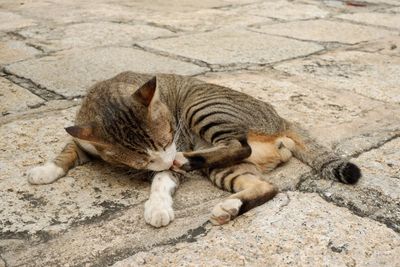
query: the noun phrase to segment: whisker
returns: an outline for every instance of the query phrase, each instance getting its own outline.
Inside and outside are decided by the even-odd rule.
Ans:
[[[177,126],[174,136],[173,141],[176,142],[180,136],[182,128],[183,116],[178,120],[178,122]]]

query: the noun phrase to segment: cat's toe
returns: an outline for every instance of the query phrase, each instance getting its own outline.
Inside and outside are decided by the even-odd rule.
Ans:
[[[44,165],[35,167],[31,169],[27,172],[28,182],[32,184],[48,184],[53,182],[64,175],[65,173],[63,169],[52,162],[49,162],[45,164]]]
[[[238,199],[227,199],[219,203],[213,208],[210,220],[212,224],[217,225],[221,225],[227,223],[238,215],[240,207],[243,205],[242,201]]]
[[[144,216],[146,223],[158,228],[164,226],[168,225],[170,222],[174,220],[174,212],[171,206],[167,203],[163,203],[159,201],[155,200],[148,200],[145,204],[145,211]]]

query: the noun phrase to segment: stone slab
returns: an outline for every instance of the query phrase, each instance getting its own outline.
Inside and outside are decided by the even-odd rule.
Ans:
[[[119,45],[127,46],[128,45],[132,45],[135,41],[140,40],[152,39],[158,37],[167,36],[173,34],[173,33],[165,29],[163,29],[146,25],[132,25],[107,22],[96,22],[94,23],[84,23],[72,24],[52,29],[48,27],[36,28],[31,28],[18,32],[23,36],[29,39],[29,41],[49,51],[60,50],[83,47],[85,47]]]
[[[361,179],[359,187],[372,188],[383,192],[391,198],[396,199],[400,204],[400,150],[399,152],[400,144],[400,138],[397,138],[378,148],[362,154],[355,160],[361,167],[365,174],[365,179]]]
[[[313,53],[322,49],[320,45],[314,44],[256,33],[242,30],[225,29],[211,32],[188,35],[172,38],[146,41],[138,43],[142,46],[168,53],[175,54],[189,58],[204,61],[210,64],[215,65],[233,66],[243,64],[264,64]]]
[[[287,36],[303,40],[322,42],[337,42],[347,44],[354,44],[359,42],[381,38],[390,35],[395,35],[395,32],[377,28],[353,24],[345,22],[322,20],[319,19],[315,20],[311,20],[291,22],[260,26],[255,29],[257,31],[280,36]]]
[[[95,82],[109,78],[123,71],[129,70],[140,72],[158,72],[173,73],[189,75],[197,74],[208,69],[196,65],[160,56],[131,48],[106,47],[100,48],[81,50],[72,50],[58,53],[38,59],[34,59],[12,64],[7,66],[6,70],[10,72],[29,79],[47,89],[58,93],[70,98],[71,97],[84,95],[87,88],[95,83]]]
[[[0,12],[0,31],[11,31],[16,30],[16,29],[25,27],[35,25],[35,21],[31,19],[27,18],[11,12],[1,11]]]
[[[356,47],[355,46],[355,50],[362,51],[370,52],[400,57],[400,36],[390,36],[392,37],[383,38],[378,40],[366,42],[361,44]]]
[[[399,1],[395,0],[367,0],[365,1],[373,4],[385,4],[398,6],[400,5]]]
[[[400,16],[397,14],[375,13],[357,13],[353,14],[343,14],[336,17],[347,20],[354,21],[367,24],[382,26],[393,28],[400,29]]]
[[[201,9],[212,8],[219,8],[252,3],[258,0],[205,0],[201,1],[191,0],[187,0],[183,2],[179,0],[173,0],[166,2],[162,0],[156,0],[151,2],[144,0],[133,1],[127,0],[119,0],[117,3],[120,5],[129,7],[142,8],[151,10],[174,11],[184,11],[188,12],[197,10]]]
[[[6,41],[4,42],[0,42],[0,65],[4,65],[18,61],[33,57],[36,55],[40,54],[40,51],[32,47],[27,45],[23,42],[19,41]]]
[[[37,96],[31,93],[27,90],[15,84],[4,78],[0,77],[0,116],[3,116],[19,112],[26,110],[30,108],[39,106],[44,103],[44,100]]]
[[[396,14],[400,13],[400,6],[398,7],[396,7],[384,10],[387,11],[385,12],[392,14]]]
[[[39,21],[45,24],[52,25],[74,23],[93,20],[97,18],[102,18],[102,14],[95,15],[90,11],[96,11],[97,9],[96,5],[102,5],[102,1],[85,1],[80,3],[67,1],[24,1],[23,3],[15,1],[2,1],[2,6],[9,10],[28,18],[34,19],[35,21]]]
[[[308,4],[304,4],[300,2],[296,2],[284,0],[279,0],[277,1],[271,1],[252,4],[241,7],[236,8],[237,12],[258,16],[272,18],[283,20],[298,20],[302,19],[323,18],[327,16],[329,12],[320,8],[316,5]]]
[[[174,29],[192,32],[201,32],[208,31],[220,28],[229,28],[238,27],[242,28],[248,25],[270,22],[273,20],[267,18],[243,13],[243,12],[232,10],[210,9],[202,9],[190,12],[164,12],[160,11],[156,12],[144,12],[137,14],[136,18],[142,20],[159,25],[165,25],[169,27],[173,27]]]
[[[317,192],[325,199],[338,205],[347,207],[356,214],[365,217],[372,218],[385,224],[396,232],[400,232],[400,182],[398,166],[394,165],[398,163],[400,156],[398,149],[400,142],[399,138],[387,143],[381,147],[370,151],[353,160],[360,166],[364,176],[354,188],[342,184],[321,180],[314,180],[311,178],[303,182],[299,187],[300,190],[310,192]]]
[[[281,194],[268,203],[257,208],[238,218],[233,222],[221,227],[208,228],[205,236],[199,237],[192,243],[180,243],[173,246],[161,246],[147,251],[137,252],[131,257],[116,263],[113,267],[144,266],[261,266],[269,265],[278,266],[397,266],[397,258],[400,251],[400,236],[382,224],[363,218],[357,217],[347,210],[327,203],[315,194],[288,193],[287,195]]]
[[[400,103],[400,82],[398,73],[400,72],[400,59],[397,57],[354,51],[335,51],[325,54],[278,64],[275,68],[279,70],[303,77],[304,78],[318,82],[326,87],[334,88],[345,91],[352,91],[366,96],[372,98],[393,103]]]

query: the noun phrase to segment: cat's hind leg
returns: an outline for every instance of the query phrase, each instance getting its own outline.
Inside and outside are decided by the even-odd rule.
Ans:
[[[169,171],[164,171],[156,174],[153,178],[150,195],[149,199],[146,201],[145,206],[144,216],[146,223],[158,228],[167,225],[174,220],[174,212],[172,208],[173,203],[172,196],[176,189],[179,184],[179,180],[176,174],[174,174]]]
[[[212,210],[210,221],[215,225],[225,224],[237,216],[253,208],[262,204],[271,199],[276,195],[278,191],[276,187],[261,178],[261,174],[258,168],[253,163],[247,162],[243,162],[233,166],[222,168],[211,169],[209,176],[212,182],[217,186],[228,191],[235,192],[231,196],[216,205]]]
[[[246,160],[251,162],[257,165],[262,172],[270,171],[274,169],[280,164],[288,161],[292,156],[292,152],[295,147],[295,142],[290,138],[284,135],[273,136],[269,135],[261,134],[257,134],[251,131],[248,135],[248,142],[251,149],[251,155]]]
[[[28,182],[32,184],[48,184],[53,182],[59,178],[65,176],[69,169],[73,168],[73,167],[84,163],[88,161],[89,159],[85,152],[80,148],[78,146],[74,141],[69,141],[62,151],[53,161],[45,163],[44,165],[34,167],[27,172]]]

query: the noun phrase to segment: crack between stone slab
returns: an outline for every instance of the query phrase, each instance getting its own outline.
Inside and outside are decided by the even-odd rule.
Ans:
[[[0,253],[0,258],[4,263],[4,267],[8,267],[9,266],[7,262],[1,254]]]
[[[376,144],[372,145],[369,147],[365,149],[355,153],[350,154],[350,157],[354,158],[358,158],[361,155],[367,152],[369,152],[373,150],[378,149],[383,146],[387,143],[391,141],[400,137],[400,131],[397,131],[391,136],[385,139],[380,141]],[[362,135],[360,136],[365,136],[366,134]],[[337,144],[336,148],[338,146]],[[351,137],[350,140],[352,139]]]
[[[189,58],[182,56],[170,53],[155,49],[145,46],[140,45],[136,43],[132,47],[143,51],[161,56],[166,57],[173,59],[190,63],[197,65],[201,67],[205,67],[211,69],[210,65],[206,62],[201,60]]]
[[[366,48],[361,48],[363,47],[359,48],[349,49],[349,51],[356,51],[365,53],[374,54],[376,55],[377,54],[384,56],[393,57],[400,57],[400,55],[392,54],[386,54],[381,52],[385,50],[385,48],[381,48],[374,51],[363,50]],[[397,102],[396,104],[398,104]]]
[[[257,28],[253,27],[249,27],[248,30],[255,33],[273,36],[286,38],[288,39],[304,42],[322,45],[326,50],[328,45],[346,46],[351,46],[356,44],[358,43],[344,43],[336,41],[320,41],[304,39],[298,38],[291,36],[279,34],[270,33],[261,31],[257,31]]]
[[[0,126],[7,125],[5,124],[11,123],[17,120],[23,120],[35,118],[40,118],[49,113],[55,113],[80,105],[80,102],[74,103],[70,101],[66,100],[64,101],[67,101],[66,104],[60,107],[56,108],[50,108],[46,110],[39,111],[35,111],[35,109],[31,109],[26,112],[13,114],[7,116],[1,117],[0,118]],[[47,102],[43,103],[45,105],[50,102]]]
[[[376,212],[370,213],[368,213],[362,210],[352,203],[352,201],[348,201],[344,200],[343,202],[340,202],[340,195],[338,199],[331,198],[329,195],[328,197],[326,190],[319,192],[317,191],[321,198],[328,202],[333,204],[339,207],[343,207],[350,211],[353,214],[359,217],[364,218],[381,223],[396,233],[400,234],[400,228],[398,225],[399,222],[394,221],[389,218],[381,218],[377,216],[376,217]],[[332,183],[332,185],[329,189],[334,185]],[[308,191],[303,191],[306,192]]]
[[[294,74],[284,70],[280,70],[275,68],[275,64],[276,65],[294,60],[301,59],[305,59],[310,56],[321,56],[325,54],[327,54],[334,51],[336,49],[329,49],[325,48],[323,49],[310,54],[281,60],[276,62],[270,63],[270,66],[273,70],[278,71],[290,77],[301,77],[301,74]],[[375,98],[368,95],[365,95],[356,91],[352,90],[349,91],[361,97],[362,97],[385,104],[398,105],[400,105],[400,103],[396,102],[390,102],[380,99]],[[352,46],[357,46],[358,45],[365,42],[366,41],[364,41],[353,44],[347,48],[344,48],[347,50],[343,50],[343,52],[348,51],[356,51],[365,52],[361,50],[359,50],[355,47],[352,50]],[[334,90],[336,92],[343,91],[347,91],[343,89],[337,89],[325,87],[324,89],[330,90]],[[367,53],[374,54],[373,52],[369,52],[365,51]],[[382,55],[385,56],[389,57],[392,55]],[[252,70],[250,69],[245,69],[248,70]],[[315,58],[318,59],[318,57]]]
[[[135,249],[129,248],[123,248],[112,253],[104,256],[96,261],[92,266],[109,266],[114,263],[118,261],[123,260],[127,258],[135,255],[140,252],[146,252],[158,247],[167,246],[172,246],[181,243],[189,243],[196,242],[198,237],[203,237],[207,235],[214,227],[207,227],[212,225],[208,220],[199,226],[189,229],[181,235],[177,237],[171,238],[167,240],[156,243],[150,246],[142,246]],[[211,201],[221,198],[217,197],[206,202],[213,202]],[[190,207],[193,208],[201,205],[201,204]],[[141,204],[147,200],[146,198]]]
[[[13,73],[5,68],[4,67],[1,71],[5,73],[7,75],[3,76],[3,77],[15,84],[26,89],[37,96],[46,101],[53,100],[61,100],[66,99],[65,97],[40,85],[32,81],[31,79],[20,76]]]
[[[255,5],[263,3],[263,1],[258,1],[256,2],[247,3],[241,4],[232,4],[224,6],[214,7],[209,8],[212,9],[228,11],[231,10],[235,8],[243,7],[248,6]]]
[[[294,190],[286,190],[289,191],[296,191],[306,193],[316,193],[323,199],[327,202],[339,207],[345,208],[355,215],[359,217],[364,218],[384,224],[387,228],[397,233],[400,233],[400,227],[398,224],[399,222],[394,221],[389,218],[385,218],[376,215],[376,211],[368,213],[359,208],[350,200],[343,199],[340,195],[331,197],[334,195],[328,191],[338,182],[332,181],[331,182],[328,187],[321,189],[317,186],[306,187],[302,188],[302,186],[306,181],[313,180],[321,180],[311,172],[307,172],[309,173],[303,174],[304,178],[297,184]],[[367,189],[372,192],[381,196],[382,195],[380,192],[373,189]],[[391,200],[386,200],[387,203],[391,202]],[[383,199],[382,197],[379,199]]]
[[[18,32],[14,31],[10,31],[5,33],[7,34],[6,35],[11,37],[12,38],[16,39],[14,40],[22,41],[26,40],[26,37],[22,35]]]
[[[173,238],[167,240],[153,245],[148,247],[143,246],[138,248],[133,251],[129,248],[122,249],[119,251],[113,256],[106,255],[93,265],[91,266],[96,266],[101,267],[110,266],[110,265],[133,256],[141,252],[147,252],[160,247],[167,246],[173,246],[182,243],[189,243],[196,242],[198,237],[204,237],[211,231],[212,227],[206,227],[211,224],[208,220],[201,225],[195,228],[190,229],[185,233],[180,236]]]
[[[368,27],[372,27],[377,28],[399,33],[400,31],[398,29],[386,26],[380,25],[369,24],[352,20],[343,18],[336,17],[333,17],[327,21],[338,22],[342,22],[356,25]],[[374,13],[373,11],[372,13]]]
[[[46,55],[47,51],[45,51],[45,49],[39,45],[34,44],[29,42],[27,42],[26,45],[30,47],[32,47],[37,50],[41,52]]]
[[[335,42],[318,42],[298,39],[290,37],[259,32],[249,29],[247,29],[251,32],[267,35],[271,35],[279,37],[291,39],[299,41],[308,42],[313,43],[320,44],[323,48],[314,52],[303,55],[298,56],[276,61],[263,63],[256,63],[250,62],[240,63],[216,64],[208,63],[202,60],[190,58],[183,56],[163,51],[140,44],[136,43],[133,46],[133,47],[141,50],[147,52],[156,54],[162,56],[195,64],[201,67],[205,67],[210,69],[210,71],[205,71],[205,73],[210,72],[220,72],[242,70],[253,70],[256,68],[262,68],[275,65],[284,62],[297,59],[306,58],[313,55],[319,55],[327,52],[333,50],[326,47],[328,45],[334,45],[345,46],[346,44]],[[180,36],[168,36],[164,37],[159,37],[163,39],[175,38]]]

